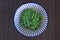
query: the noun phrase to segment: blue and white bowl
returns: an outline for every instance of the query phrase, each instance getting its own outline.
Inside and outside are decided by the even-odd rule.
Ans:
[[[15,14],[14,17],[14,23],[16,28],[18,32],[25,36],[29,37],[33,37],[39,35],[46,29],[48,22],[48,16],[45,10],[42,6],[35,3],[28,3],[24,4],[17,9]],[[44,18],[42,24],[40,29],[39,27],[36,31],[32,31],[28,29],[26,29],[20,26],[19,21],[20,16],[23,10],[28,8],[31,8],[36,10],[37,11],[42,13],[40,14],[42,14]]]

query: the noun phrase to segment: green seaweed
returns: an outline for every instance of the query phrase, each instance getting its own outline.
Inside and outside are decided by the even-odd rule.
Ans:
[[[20,24],[21,26],[27,28],[25,29],[29,29],[33,31],[37,30],[40,26],[41,27],[43,17],[42,14],[30,8],[28,9],[23,10],[22,14],[20,18]]]

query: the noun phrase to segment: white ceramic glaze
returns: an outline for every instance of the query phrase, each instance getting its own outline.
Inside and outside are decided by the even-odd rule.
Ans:
[[[21,5],[16,11],[16,12],[14,16],[14,23],[16,28],[18,32],[25,36],[29,37],[33,37],[39,35],[46,29],[48,22],[48,17],[47,13],[43,7],[42,6],[35,3],[28,3]],[[42,13],[40,14],[42,14],[44,18],[43,22],[41,26],[41,28],[39,28],[35,31],[32,31],[28,29],[28,30],[24,28],[19,25],[19,19],[21,14],[24,9],[28,9],[26,8],[31,8],[36,10],[37,11]]]

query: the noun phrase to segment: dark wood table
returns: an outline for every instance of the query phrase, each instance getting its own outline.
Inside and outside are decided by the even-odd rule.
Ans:
[[[55,0],[0,0],[0,40],[55,40],[55,20],[56,18],[55,15],[56,17],[55,12]],[[44,7],[45,7],[46,11],[47,10],[49,18],[49,21],[48,26],[45,32],[40,35],[36,37],[30,38],[24,36],[19,33],[14,26],[13,20],[16,9],[20,6],[25,3],[29,3],[27,2],[32,2],[40,4]]]

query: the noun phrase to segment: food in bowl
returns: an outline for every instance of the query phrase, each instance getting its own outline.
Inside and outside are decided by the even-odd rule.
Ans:
[[[23,35],[28,37],[34,37],[38,35],[41,35],[45,31],[48,24],[48,16],[46,10],[41,5],[35,3],[27,3],[20,6],[16,11],[15,15],[14,15],[14,24],[18,32],[21,33]],[[39,20],[40,17],[42,18]],[[24,19],[25,21],[23,21]],[[36,26],[35,26],[36,23]],[[29,10],[31,10],[29,11]],[[40,21],[38,22],[38,21]],[[32,11],[33,10],[33,11]],[[26,12],[25,11],[26,11]],[[42,16],[42,17],[41,16]],[[38,20],[37,19],[38,19]]]
[[[28,9],[23,10],[21,14],[22,14],[20,17],[20,26],[25,28],[28,29],[32,30],[33,31],[37,30],[40,26],[41,27],[42,22],[43,18],[43,15],[39,12],[38,12],[35,10],[30,8]]]

